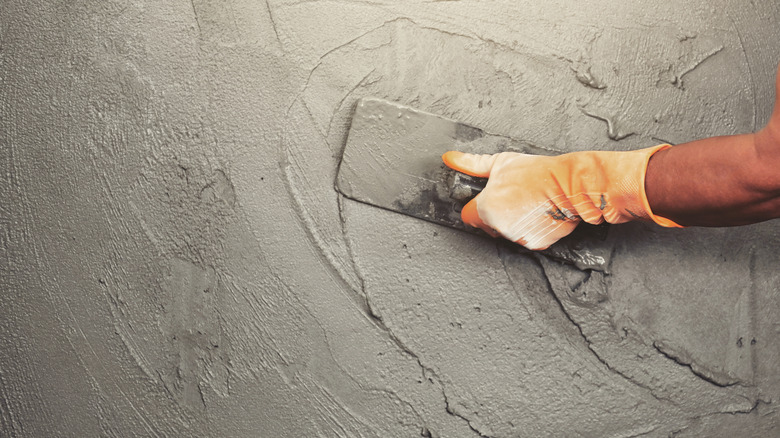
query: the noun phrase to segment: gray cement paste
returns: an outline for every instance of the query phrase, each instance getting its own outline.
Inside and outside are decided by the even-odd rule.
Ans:
[[[614,249],[606,275],[507,250],[484,239],[350,201],[332,189],[355,100],[372,95],[446,116],[494,133],[570,150],[621,150],[754,130],[764,124],[771,110],[773,77],[780,54],[780,6],[775,2],[690,2],[524,1],[360,2],[328,1],[52,2],[7,0],[0,5],[0,261],[0,436],[401,436],[466,437],[487,436],[688,437],[777,436],[780,345],[776,221],[743,228],[668,230],[638,223],[612,228],[609,239]]]

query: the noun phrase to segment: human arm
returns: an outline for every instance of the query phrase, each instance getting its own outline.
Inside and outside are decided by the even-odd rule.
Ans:
[[[645,183],[647,198],[654,213],[686,226],[729,226],[750,224],[780,217],[780,71],[778,71],[774,111],[767,125],[757,133],[707,138],[678,145],[654,154],[648,164]]]
[[[463,222],[517,242],[531,249],[543,249],[571,232],[580,221],[620,223],[632,220],[651,220],[663,226],[697,225],[706,226],[742,225],[780,217],[780,106],[776,103],[780,95],[780,74],[776,81],[777,89],[775,111],[766,127],[756,133],[703,139],[673,147],[663,146],[628,152],[607,152],[589,151],[566,154],[556,157],[542,157],[511,153],[479,156],[449,151],[442,158],[449,167],[474,176],[490,177],[484,191],[462,209]]]

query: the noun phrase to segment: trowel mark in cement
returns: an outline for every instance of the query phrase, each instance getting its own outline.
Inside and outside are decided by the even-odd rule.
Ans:
[[[708,406],[699,406],[698,409],[735,410],[740,412],[750,409],[756,397],[754,388],[734,385],[741,382],[734,377],[716,370],[703,367],[685,355],[683,350],[673,354],[659,339],[644,339],[648,334],[642,335],[636,330],[645,331],[641,326],[623,317],[616,320],[606,278],[598,272],[586,273],[579,272],[567,266],[552,263],[543,257],[539,257],[551,289],[569,320],[577,327],[592,352],[607,368],[649,392],[656,398],[684,404],[701,398],[703,394],[708,394]]]
[[[204,391],[210,391],[222,396],[227,395],[229,382],[228,356],[230,349],[222,334],[220,311],[221,287],[217,273],[208,260],[215,259],[214,248],[221,242],[235,217],[236,196],[234,187],[225,171],[213,165],[214,161],[205,154],[182,154],[178,156],[162,151],[158,160],[151,161],[132,187],[131,205],[142,230],[161,256],[148,266],[145,287],[152,290],[142,292],[115,285],[108,287],[107,294],[112,302],[112,311],[116,330],[135,361],[148,377],[163,387],[171,399],[185,408],[199,410],[204,408]],[[200,133],[185,133],[184,138],[199,142]],[[191,228],[181,227],[186,222]]]
[[[720,367],[707,364],[695,357],[682,346],[673,341],[661,339],[654,340],[652,344],[660,353],[681,365],[690,368],[694,374],[717,385],[724,386],[739,384],[750,385],[754,384],[754,374],[755,350],[757,342],[753,335],[752,318],[751,288],[746,288],[740,295],[735,305],[730,320],[722,321],[729,326],[729,338],[731,342],[721,360]]]
[[[208,388],[220,395],[226,396],[229,391],[229,376],[227,350],[224,345],[218,307],[219,282],[213,267],[202,268],[188,261],[175,258],[170,261],[169,271],[161,283],[161,295],[157,313],[150,315],[136,314],[138,309],[131,309],[120,295],[110,295],[113,307],[112,311],[117,332],[136,361],[150,379],[161,382],[168,394],[179,404],[190,409],[201,410],[205,408],[204,391]],[[135,327],[143,328],[144,324],[138,318],[145,318],[156,321],[159,332],[138,332]]]
[[[216,295],[218,291],[218,283],[216,274],[213,268],[201,268],[185,260],[174,259],[171,264],[171,271],[164,284],[164,292],[167,299],[160,321],[160,329],[164,337],[168,338],[171,350],[166,358],[164,368],[157,370],[168,391],[174,394],[179,402],[191,408],[206,406],[203,397],[203,384],[207,383],[221,392],[228,390],[228,372],[225,358],[220,350],[220,345],[222,336],[218,314],[216,310]]]

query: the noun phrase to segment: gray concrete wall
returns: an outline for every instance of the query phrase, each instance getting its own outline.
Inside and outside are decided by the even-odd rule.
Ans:
[[[609,273],[587,272],[515,252],[493,242],[343,199],[332,188],[355,99],[369,95],[390,99],[540,145],[570,151],[593,149],[621,150],[759,129],[771,113],[773,76],[780,56],[780,4],[774,1],[382,1],[144,1],[56,2],[3,0],[0,11],[0,436],[388,436],[477,437],[777,436],[780,386],[778,222],[733,229],[668,230],[640,224],[613,227],[609,240],[613,255]]]

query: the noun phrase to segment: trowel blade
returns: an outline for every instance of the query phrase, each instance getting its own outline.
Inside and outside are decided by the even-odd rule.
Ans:
[[[464,202],[451,198],[451,186],[454,172],[442,163],[441,155],[450,149],[483,154],[511,151],[541,155],[556,155],[557,152],[507,137],[485,133],[480,129],[443,117],[377,98],[363,98],[357,103],[337,177],[336,190],[348,198],[424,220],[473,233],[487,235],[461,222],[460,211]],[[605,228],[589,226],[580,231],[581,225],[574,236],[554,245],[543,253],[557,259],[588,269],[605,270],[608,251],[602,256],[588,247],[590,239],[596,244],[605,237]]]

